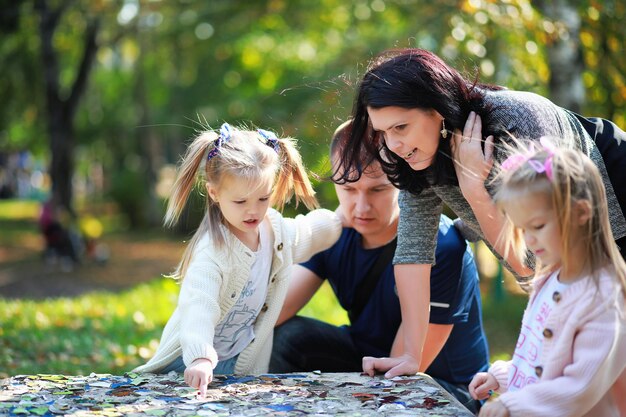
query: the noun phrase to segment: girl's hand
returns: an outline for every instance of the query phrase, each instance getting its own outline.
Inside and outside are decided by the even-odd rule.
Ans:
[[[496,390],[499,388],[499,384],[494,376],[486,372],[480,372],[475,375],[470,383],[468,388],[470,394],[473,399],[478,400],[482,400],[487,399],[490,395],[490,391]]]
[[[484,189],[484,183],[493,165],[494,137],[490,136],[485,139],[484,153],[481,146],[482,138],[482,122],[480,116],[474,112],[470,112],[462,133],[458,129],[454,133],[451,142],[451,148],[456,172],[461,190],[465,198],[471,203],[474,194],[483,195]]]
[[[385,358],[363,357],[362,361],[363,371],[370,376],[374,376],[378,370],[378,372],[385,372],[385,378],[391,378],[402,375],[415,375],[419,370],[420,363],[412,355],[404,354],[400,356],[392,358]]]
[[[211,361],[205,358],[200,358],[193,361],[191,365],[184,370],[184,381],[191,387],[199,390],[202,398],[206,396],[207,385],[212,381],[213,373],[213,365]]]
[[[479,417],[509,417],[510,415],[508,410],[504,404],[500,401],[496,400],[494,401],[488,402],[480,409]]]

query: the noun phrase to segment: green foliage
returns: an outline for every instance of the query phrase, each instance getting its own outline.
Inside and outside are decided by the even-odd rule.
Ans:
[[[507,293],[504,299],[498,301],[491,294],[482,292],[483,316],[483,323],[489,346],[492,361],[500,359],[505,360],[509,360],[513,353],[521,326],[523,312],[528,302],[528,296],[524,294],[513,294]]]
[[[0,299],[0,351],[0,376],[34,373],[86,374],[93,372],[123,373],[144,362],[153,355],[163,328],[175,306],[179,288],[175,280],[161,278],[121,293],[95,293],[71,299],[67,298],[41,301],[19,300],[12,301]],[[484,320],[493,359],[509,358],[512,353],[521,321],[521,314],[526,302],[526,297],[510,295],[505,302],[497,303],[484,296]],[[338,304],[330,286],[325,284],[301,313],[338,325],[348,323],[346,313]]]
[[[65,298],[41,301],[17,300],[13,301],[0,299],[0,345],[0,369],[7,374],[47,373],[88,374],[92,372],[103,372],[122,373],[138,365],[152,355],[165,323],[173,311],[179,287],[173,280],[162,278],[119,294],[109,293],[96,293],[73,299]]]
[[[9,375],[40,373],[87,374],[92,372],[109,373],[123,373],[143,363],[153,355],[164,327],[175,307],[180,286],[172,279],[157,278],[121,293],[99,292],[72,298],[63,298],[39,301],[0,299],[0,378]],[[527,296],[506,293],[504,300],[498,301],[489,288],[494,280],[482,276],[483,321],[489,342],[492,359],[507,359],[512,354],[520,327],[522,313],[527,301]],[[35,222],[39,203],[32,201],[5,201],[0,201],[0,247],[29,247],[38,237]],[[339,305],[329,284],[325,283],[300,313],[337,325],[348,324],[347,314]],[[109,232],[116,216],[101,218]],[[143,232],[141,239],[149,239],[150,235]],[[482,251],[482,263],[486,262]]]
[[[15,221],[24,220],[32,220],[38,218],[39,206],[38,202],[26,200],[4,200],[0,205],[0,220],[11,220]]]
[[[138,227],[145,224],[145,212],[143,209],[145,204],[146,198],[145,182],[138,171],[130,169],[122,169],[112,174],[112,185],[109,192],[112,199],[116,202],[123,213],[125,213],[131,226]]]
[[[372,55],[389,47],[419,46],[431,49],[472,77],[479,75],[482,80],[547,94],[550,71],[544,49],[558,36],[565,36],[562,22],[549,21],[527,0],[496,2],[484,0],[447,0],[438,2],[381,0],[346,2],[340,0],[306,1],[265,0],[254,2],[196,1],[174,2],[92,2],[80,0],[65,8],[53,43],[59,56],[61,90],[67,91],[75,79],[86,22],[95,17],[100,18],[99,51],[76,121],[77,139],[87,166],[100,162],[107,178],[120,169],[119,163],[129,157],[145,161],[155,168],[177,161],[188,139],[205,119],[213,128],[225,120],[235,123],[246,122],[299,138],[306,165],[316,169],[335,127],[349,116],[355,85]],[[46,123],[38,33],[39,18],[30,0],[11,5],[12,27],[0,46],[0,65],[4,70],[0,82],[0,149],[28,149],[47,155]],[[587,69],[584,83],[589,90],[587,113],[624,122],[625,83],[624,79],[623,32],[624,2],[614,1],[586,1],[574,2],[581,15],[581,37]],[[334,205],[333,194],[320,193],[323,205]],[[154,187],[149,171],[141,170],[146,187]]]
[[[349,321],[346,310],[342,309],[331,287],[327,282],[324,283],[309,302],[303,308],[299,313],[301,315],[315,318],[336,325],[348,324]]]

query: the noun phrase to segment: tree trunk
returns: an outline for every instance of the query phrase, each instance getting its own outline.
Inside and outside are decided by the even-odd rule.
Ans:
[[[74,131],[72,123],[64,113],[62,106],[48,110],[50,145],[51,154],[50,173],[52,185],[52,194],[55,201],[74,215],[72,178],[74,170]]]
[[[79,100],[85,90],[89,73],[97,51],[96,39],[99,26],[99,20],[92,21],[88,24],[84,39],[83,55],[77,71],[77,76],[66,99],[61,99],[60,88],[58,58],[53,46],[53,37],[61,17],[69,2],[53,10],[49,6],[47,0],[37,0],[35,6],[40,16],[40,28],[42,64],[45,80],[48,133],[50,141],[51,161],[50,170],[53,198],[70,213],[74,215],[72,179],[74,171],[74,157],[75,135],[73,123]]]
[[[151,122],[151,109],[147,94],[147,88],[144,73],[147,70],[144,62],[144,52],[151,49],[147,44],[145,35],[139,34],[139,40],[141,45],[139,59],[139,69],[136,80],[136,88],[135,92],[137,100],[141,107],[140,126],[136,131],[138,137],[139,151],[142,161],[142,167],[146,182],[146,192],[144,208],[144,213],[145,221],[149,227],[159,226],[161,223],[161,213],[159,209],[159,202],[156,192],[156,184],[158,180],[158,176],[157,167],[161,165],[159,159],[162,152],[158,138],[154,135],[154,129],[150,128]]]
[[[585,100],[585,93],[582,75],[584,68],[584,63],[580,38],[581,19],[576,8],[575,2],[564,0],[551,0],[549,1],[538,1],[536,5],[546,17],[552,20],[557,28],[547,46],[547,52],[550,71],[550,78],[549,85],[551,99],[559,105],[576,112],[580,113]]]

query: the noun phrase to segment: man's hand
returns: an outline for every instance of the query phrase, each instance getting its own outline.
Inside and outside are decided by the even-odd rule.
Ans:
[[[391,358],[385,358],[363,357],[362,361],[363,371],[370,376],[374,376],[378,372],[385,372],[385,378],[391,378],[402,375],[415,375],[419,370],[419,362],[413,357],[407,354],[400,355],[402,356]]]
[[[199,358],[194,360],[190,366],[185,369],[184,374],[184,381],[193,388],[198,389],[202,398],[206,396],[207,385],[212,381],[213,373],[213,365],[211,361],[205,358]]]

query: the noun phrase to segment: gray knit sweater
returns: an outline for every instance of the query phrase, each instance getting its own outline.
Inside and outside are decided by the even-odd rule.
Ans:
[[[491,122],[496,124],[516,138],[537,140],[543,136],[562,139],[559,145],[579,149],[592,159],[599,169],[606,188],[610,221],[615,239],[626,236],[626,221],[618,203],[601,155],[592,138],[588,135],[574,115],[543,97],[533,93],[504,90],[485,92],[485,101],[491,112]],[[400,192],[400,218],[398,234],[398,243],[393,264],[434,264],[434,260],[439,217],[445,204],[474,232],[483,239],[483,235],[478,222],[468,203],[464,198],[458,186],[436,185],[425,189],[417,196],[405,191]],[[496,162],[501,162],[505,157],[504,152],[496,154]],[[507,136],[500,138],[503,142],[511,142],[511,137]],[[495,167],[486,182],[494,175]]]

